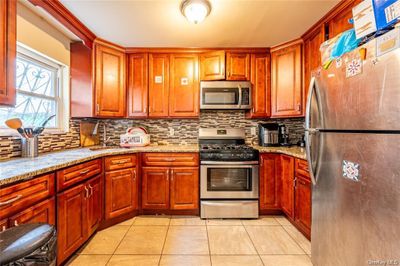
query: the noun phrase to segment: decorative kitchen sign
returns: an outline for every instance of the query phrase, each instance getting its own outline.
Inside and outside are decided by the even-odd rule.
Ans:
[[[189,83],[189,81],[187,77],[182,77],[181,80],[181,85],[188,85]]]
[[[357,182],[360,181],[360,165],[357,163],[345,160],[343,160],[342,163],[342,173],[343,177]]]
[[[347,78],[355,76],[362,73],[362,60],[360,59],[352,59],[350,62],[346,63],[346,76]]]
[[[155,76],[154,81],[156,84],[159,84],[163,82],[163,77],[161,76]]]

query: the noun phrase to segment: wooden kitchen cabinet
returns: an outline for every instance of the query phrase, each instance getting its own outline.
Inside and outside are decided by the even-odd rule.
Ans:
[[[226,55],[226,79],[228,80],[232,80],[249,81],[250,79],[250,54],[248,53],[234,52],[227,52]]]
[[[249,116],[252,118],[263,118],[271,116],[271,97],[270,74],[271,69],[270,60],[270,54],[251,54],[251,72],[252,94],[252,108],[250,111]]]
[[[30,207],[10,217],[10,226],[17,226],[22,224],[33,223],[47,223],[53,225],[55,225],[56,218],[55,213],[55,197],[45,200]]]
[[[198,209],[199,187],[199,170],[197,167],[187,168],[181,168],[177,167],[175,168],[171,168],[170,177],[171,175],[170,185],[171,189],[170,194],[170,208],[174,210],[185,209]]]
[[[149,54],[149,117],[158,118],[168,117],[169,99],[169,54]]]
[[[57,261],[60,264],[80,247],[91,235],[96,229],[101,219],[101,208],[102,204],[101,197],[101,176],[99,175],[90,179],[84,183],[77,185],[62,192],[57,195],[57,240],[58,244]]]
[[[58,248],[57,255],[57,261],[60,263],[70,256],[74,252],[85,242],[88,236],[87,233],[87,198],[88,191],[85,184],[80,184],[61,193],[57,196],[57,244]]]
[[[194,54],[172,54],[170,57],[170,80],[169,103],[169,117],[198,117],[199,113],[199,86],[198,55]]]
[[[121,155],[106,157],[105,160],[105,167],[106,171],[105,178],[105,220],[119,217],[123,215],[132,213],[138,209],[138,177],[137,154],[131,155]]]
[[[169,209],[169,175],[170,169],[166,167],[142,167],[142,209]]]
[[[105,177],[106,181],[105,207],[106,219],[114,218],[132,212],[138,208],[138,191],[137,168],[127,168],[129,169],[117,170],[118,171],[107,172]]]
[[[272,67],[271,78],[272,82],[271,91],[271,113],[273,118],[284,117],[298,117],[303,115],[302,103],[303,99],[302,78],[302,40],[297,40],[271,49],[271,59]]]
[[[9,219],[2,219],[4,220],[0,220],[0,232],[1,232],[5,230],[9,227],[8,220]]]
[[[139,53],[135,54],[129,54],[128,61],[128,75],[127,96],[128,100],[127,107],[127,116],[135,118],[146,118],[148,115],[148,53]]]
[[[0,106],[9,106],[13,107],[16,103],[16,87],[15,83],[16,61],[16,11],[17,1],[10,1],[4,0],[0,2],[0,15],[1,24],[0,31],[0,37],[1,41],[0,46]]]
[[[94,85],[96,104],[95,106],[96,110],[96,116],[105,117],[124,117],[125,115],[126,98],[125,63],[125,53],[123,48],[103,41],[96,41],[94,44]]]
[[[292,219],[294,218],[294,162],[294,158],[290,156],[285,155],[281,155],[281,192],[281,207],[285,214]]]
[[[281,161],[280,154],[269,153],[265,153],[260,155],[260,182],[259,186],[260,190],[260,194],[259,198],[260,202],[260,211],[270,212],[279,211],[281,208],[280,202],[281,192],[281,186],[280,165]]]
[[[211,51],[213,52],[208,52],[200,54],[200,80],[204,81],[217,80],[224,80],[225,78],[225,51]]]
[[[362,0],[346,0],[348,1],[343,1],[344,3],[337,9],[332,12],[332,16],[327,23],[328,23],[329,33],[329,40],[342,32],[343,32],[352,28],[354,26],[348,21],[353,17],[352,12],[352,8],[362,2]]]
[[[311,182],[308,177],[300,175],[296,175],[295,182],[295,206],[294,219],[297,225],[301,227],[303,232],[306,232],[307,235],[310,236],[311,226]]]

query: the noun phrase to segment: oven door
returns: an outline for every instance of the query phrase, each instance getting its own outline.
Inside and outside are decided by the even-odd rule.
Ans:
[[[258,199],[259,193],[259,182],[258,173],[259,169],[258,165],[252,165],[247,162],[238,162],[243,164],[229,162],[225,163],[221,162],[215,162],[216,164],[201,164],[200,177],[201,199]]]

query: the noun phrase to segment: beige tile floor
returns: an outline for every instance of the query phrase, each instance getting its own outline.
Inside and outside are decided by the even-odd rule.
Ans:
[[[100,266],[109,265],[122,266],[126,265],[133,266],[161,265],[178,266],[216,266],[221,265],[225,266],[236,265],[244,266],[248,265],[253,266],[263,265],[270,266],[312,266],[310,259],[311,244],[284,216],[265,216],[255,220],[202,220],[198,217],[166,216],[139,216],[99,232],[94,235],[83,248],[81,248],[67,264],[73,266]]]

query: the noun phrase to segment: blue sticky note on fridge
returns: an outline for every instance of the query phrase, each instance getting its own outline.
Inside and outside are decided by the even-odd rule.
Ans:
[[[377,30],[380,30],[385,28],[388,26],[397,22],[400,17],[400,0],[373,0],[375,18]]]

